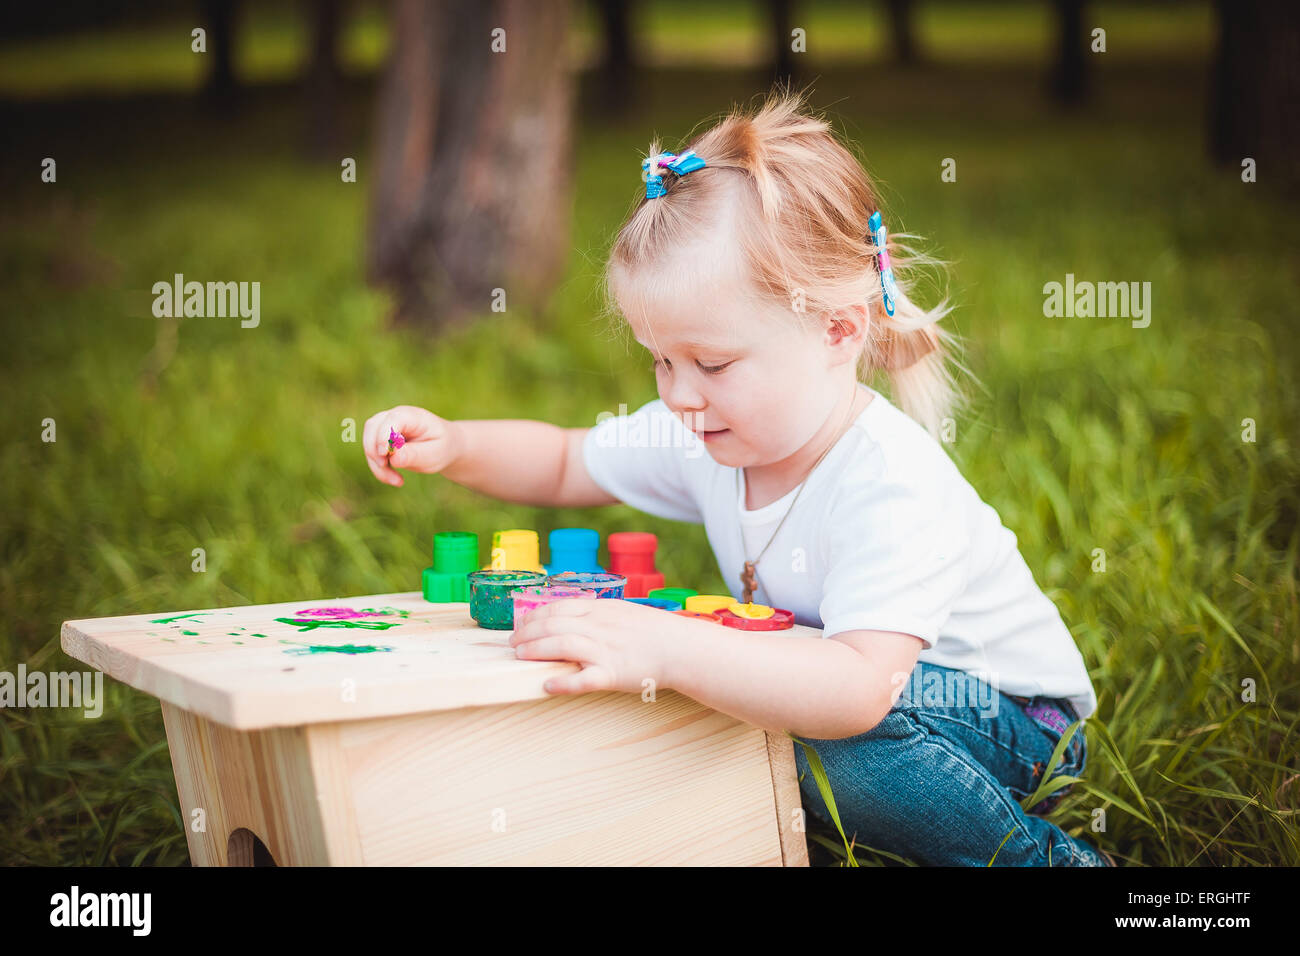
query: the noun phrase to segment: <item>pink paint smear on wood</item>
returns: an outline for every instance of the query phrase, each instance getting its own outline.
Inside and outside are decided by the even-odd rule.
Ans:
[[[333,620],[349,620],[363,618],[384,616],[387,611],[370,609],[356,609],[345,607],[318,607],[305,609],[297,612],[297,616],[303,618],[315,618]]]

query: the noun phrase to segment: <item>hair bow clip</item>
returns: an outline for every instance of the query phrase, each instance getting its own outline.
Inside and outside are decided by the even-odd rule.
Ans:
[[[667,151],[642,160],[643,178],[646,183],[646,198],[658,198],[664,195],[666,191],[663,185],[661,168],[666,168],[680,177],[706,166],[705,161],[696,155],[692,149],[678,155]]]
[[[881,278],[883,301],[887,315],[892,317],[895,312],[895,302],[898,296],[898,292],[889,255],[886,248],[887,232],[883,224],[881,213],[877,211],[869,218],[869,227],[877,252],[878,268]]]

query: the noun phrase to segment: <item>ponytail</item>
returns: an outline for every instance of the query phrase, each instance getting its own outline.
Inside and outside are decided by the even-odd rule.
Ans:
[[[874,301],[874,334],[866,358],[868,375],[880,369],[887,373],[894,400],[908,415],[920,423],[936,438],[940,437],[946,419],[950,418],[957,402],[957,389],[950,365],[953,338],[937,324],[950,310],[945,301],[929,311],[914,303],[904,290],[906,273],[916,264],[934,264],[935,260],[923,255],[902,253],[889,236],[887,241],[898,290],[893,317],[887,314],[880,298]]]

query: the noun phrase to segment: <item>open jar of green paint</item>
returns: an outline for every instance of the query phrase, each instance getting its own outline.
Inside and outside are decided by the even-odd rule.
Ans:
[[[481,627],[499,630],[513,630],[514,607],[512,591],[524,587],[546,585],[547,576],[543,573],[508,570],[471,571],[468,575],[470,594],[470,612],[472,617]]]

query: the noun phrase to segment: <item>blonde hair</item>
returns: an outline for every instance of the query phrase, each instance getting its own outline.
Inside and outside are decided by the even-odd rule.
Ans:
[[[707,166],[681,177],[664,170],[662,197],[638,199],[612,246],[604,278],[607,307],[614,309],[630,274],[644,275],[668,250],[696,244],[711,226],[729,218],[741,266],[758,298],[816,317],[862,305],[869,320],[868,342],[859,358],[857,372],[867,378],[879,369],[888,372],[894,401],[935,435],[959,399],[949,364],[954,339],[936,324],[950,311],[946,300],[926,311],[907,295],[915,267],[943,264],[896,241],[910,234],[889,230],[891,219],[881,211],[889,234],[886,245],[898,287],[894,316],[887,316],[868,218],[880,208],[876,190],[859,161],[834,135],[828,122],[805,108],[805,94],[776,88],[755,113],[733,107],[729,114],[678,151],[694,150]],[[661,153],[658,139],[652,141],[649,156]],[[672,274],[659,278],[659,287],[672,283]]]

